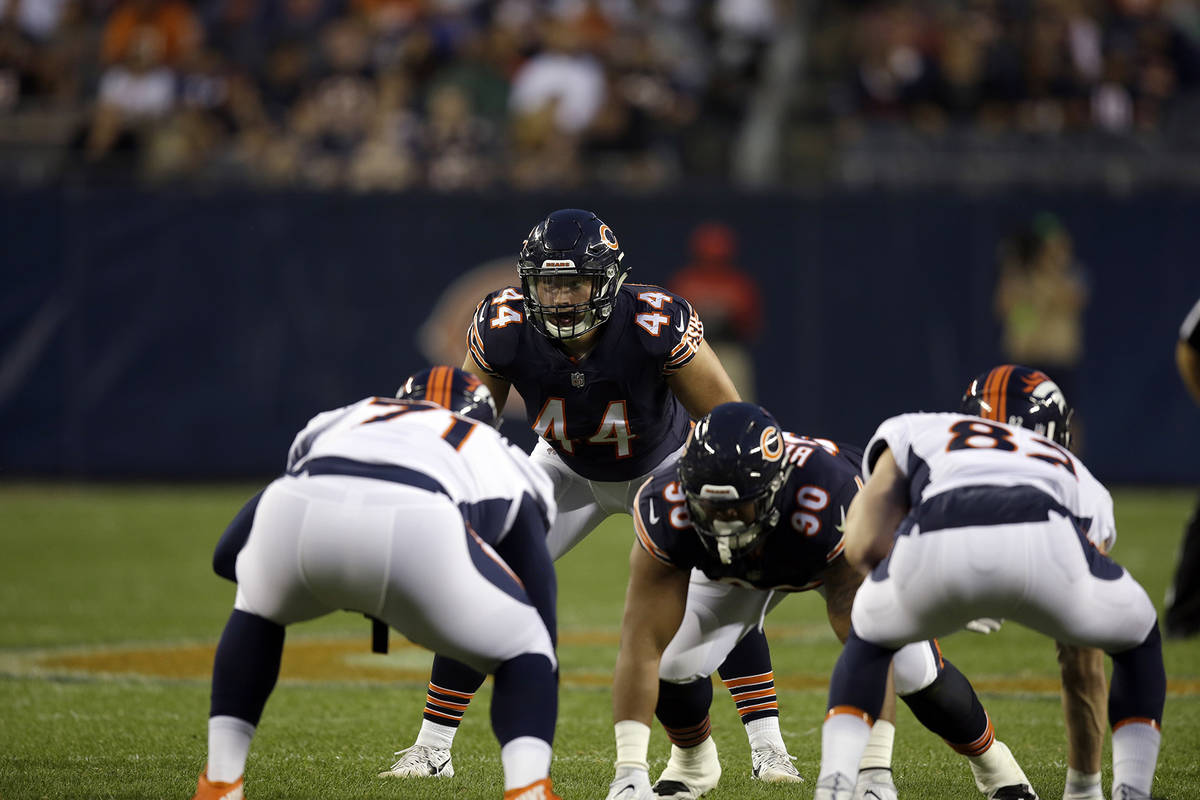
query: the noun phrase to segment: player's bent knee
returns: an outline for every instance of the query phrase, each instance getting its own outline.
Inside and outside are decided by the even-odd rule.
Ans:
[[[939,661],[933,640],[927,640],[906,645],[896,652],[893,658],[893,675],[896,693],[900,696],[907,696],[925,689],[937,679],[939,672]]]

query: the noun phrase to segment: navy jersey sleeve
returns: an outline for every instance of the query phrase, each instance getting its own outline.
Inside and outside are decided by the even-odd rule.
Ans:
[[[520,346],[520,336],[527,322],[522,294],[518,288],[510,286],[489,294],[478,304],[467,331],[467,351],[482,370],[493,377],[507,380],[506,371],[516,357]]]
[[[793,472],[788,485],[793,491],[792,526],[814,540],[823,548],[826,564],[832,561],[843,551],[845,518],[851,502],[863,484],[858,468],[862,451],[855,446],[836,443],[830,440],[788,434],[786,438]]]
[[[1182,341],[1186,342],[1196,351],[1200,352],[1200,299],[1192,308],[1184,320],[1181,327],[1179,336]]]
[[[704,330],[699,315],[687,300],[658,286],[633,284],[626,286],[621,290],[633,294],[635,308],[633,322],[643,349],[661,364],[661,371],[664,376],[672,375],[693,360],[703,340]]]
[[[697,551],[702,548],[691,526],[687,513],[683,493],[677,481],[674,464],[659,469],[643,483],[635,498],[633,514],[638,543],[651,556],[661,563],[683,569],[690,569],[700,562]]]

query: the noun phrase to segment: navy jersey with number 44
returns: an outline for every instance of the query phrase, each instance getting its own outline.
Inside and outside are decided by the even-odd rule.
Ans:
[[[509,382],[523,397],[533,430],[552,446],[574,472],[593,481],[627,481],[647,473],[685,442],[691,417],[668,387],[666,379],[692,361],[703,339],[703,325],[688,301],[655,285],[625,285],[619,290],[611,316],[599,329],[595,348],[583,358],[574,358],[554,344],[525,318],[522,293],[514,286],[491,293],[478,306],[468,331],[467,344],[473,360],[488,374]]]
[[[765,534],[759,548],[729,564],[722,564],[718,556],[706,548],[691,525],[683,491],[673,464],[657,470],[639,490],[635,504],[635,527],[641,548],[660,562],[683,569],[698,568],[710,579],[761,589],[804,592],[820,585],[819,573],[842,552],[845,513],[862,483],[859,472],[862,450],[827,440],[785,434],[787,457],[794,466],[781,494],[779,522]]]

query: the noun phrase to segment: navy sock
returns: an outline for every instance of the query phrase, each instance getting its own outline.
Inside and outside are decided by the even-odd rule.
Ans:
[[[427,721],[445,726],[457,728],[472,697],[486,679],[485,675],[458,661],[441,655],[435,655],[432,668],[425,710],[422,717]]]
[[[954,746],[966,746],[979,740],[987,731],[989,724],[988,716],[969,681],[950,661],[942,659],[944,666],[936,680],[924,689],[902,698],[916,717],[926,728]]]
[[[217,648],[213,671],[210,716],[233,716],[257,725],[266,702],[277,681],[286,628],[264,618],[235,609],[228,620]]]
[[[527,653],[503,663],[495,672],[491,716],[493,730],[502,747],[513,739],[524,736],[531,736],[552,744],[557,714],[558,675],[547,658],[539,654]]]
[[[852,627],[850,634],[837,661],[830,682],[828,709],[848,706],[867,713],[874,719],[878,717],[883,702],[887,681],[887,673],[895,650],[869,643],[859,638]]]
[[[735,701],[741,721],[744,725],[759,719],[779,716],[777,695],[775,691],[774,679],[768,642],[764,632],[760,628],[747,633],[730,652],[719,669],[720,676]]]
[[[713,695],[712,678],[706,677],[682,684],[659,681],[659,695],[655,714],[672,743],[680,747],[692,747],[702,742],[711,732],[709,713]]]
[[[1113,665],[1110,687],[1108,708],[1110,724],[1114,725],[1129,718],[1144,718],[1161,724],[1165,701],[1166,681],[1159,627],[1157,621],[1142,643],[1126,651],[1111,654]]]

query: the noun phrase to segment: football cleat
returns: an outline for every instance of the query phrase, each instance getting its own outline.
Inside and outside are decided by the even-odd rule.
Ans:
[[[206,770],[199,776],[197,788],[191,800],[244,800],[243,783],[243,778],[239,777],[235,782],[230,783],[212,782],[207,779]]]
[[[814,800],[852,800],[856,783],[844,774],[839,772],[825,777],[818,781],[815,792]]]
[[[402,756],[388,770],[378,773],[379,777],[453,777],[454,773],[450,748],[438,748],[420,745],[414,745],[404,750],[398,751],[393,755]]]
[[[1150,795],[1125,784],[1121,784],[1118,786],[1114,787],[1112,796],[1113,800],[1157,800]]]
[[[1036,799],[1036,795],[1030,787],[1030,782],[1007,746],[997,738],[986,752],[985,757],[975,757],[967,759],[977,786],[988,800],[1005,800]],[[1019,794],[1023,790],[1029,794]]]
[[[784,751],[769,746],[752,749],[752,778],[767,783],[800,783],[804,780],[793,763],[795,758]]]
[[[547,777],[526,786],[504,791],[503,800],[562,800],[559,796],[554,793],[550,778]]]
[[[854,792],[853,800],[898,800],[898,795],[890,768],[869,768],[860,770]]]
[[[715,743],[710,737],[700,744],[691,748],[681,748],[673,744],[668,764],[652,787],[653,792],[657,797],[666,800],[695,800],[713,789],[719,781],[722,772]]]

